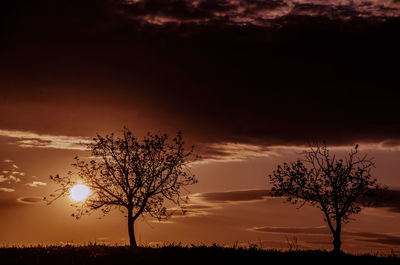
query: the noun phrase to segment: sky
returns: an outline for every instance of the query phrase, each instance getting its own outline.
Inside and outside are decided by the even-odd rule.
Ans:
[[[324,141],[341,157],[356,144],[360,144],[360,151],[373,157],[376,165],[374,176],[391,190],[400,190],[400,129],[398,71],[400,39],[397,32],[400,22],[400,1],[387,0],[292,0],[280,1],[242,0],[125,0],[36,0],[2,0],[0,12],[0,245],[56,244],[98,242],[121,244],[128,243],[127,228],[122,214],[117,211],[100,219],[101,215],[95,214],[76,220],[70,216],[73,210],[67,197],[48,206],[40,199],[57,189],[48,176],[68,172],[75,156],[87,157],[88,153],[81,144],[89,142],[95,135],[121,131],[125,124],[138,137],[148,132],[166,132],[172,135],[181,130],[188,145],[193,144],[202,159],[191,166],[200,183],[192,185],[188,213],[183,216],[175,215],[167,222],[157,222],[149,218],[140,219],[136,229],[140,243],[152,245],[174,242],[201,244],[217,243],[226,246],[256,244],[265,248],[288,248],[288,243],[297,240],[299,247],[305,249],[331,249],[331,238],[319,210],[308,206],[298,209],[281,199],[268,197],[269,184],[267,176],[281,163],[298,159],[301,151],[314,141]],[[343,247],[345,251],[374,253],[400,251],[399,200],[394,200],[381,207],[366,208],[344,227]]]

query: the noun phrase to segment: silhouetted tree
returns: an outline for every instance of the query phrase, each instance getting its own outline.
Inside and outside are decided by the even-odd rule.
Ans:
[[[359,156],[358,145],[348,153],[344,159],[339,159],[334,155],[330,154],[325,144],[322,146],[316,145],[303,153],[304,159],[282,165],[278,165],[276,170],[269,176],[272,186],[272,195],[277,196],[286,196],[288,202],[295,204],[300,204],[299,208],[308,203],[321,209],[325,219],[333,236],[333,240],[334,252],[341,253],[341,240],[342,222],[346,223],[350,221],[350,215],[359,213],[363,205],[362,198],[375,196],[386,189],[378,184],[376,179],[371,176],[371,170],[374,166],[373,160],[366,155]]]
[[[127,213],[128,228],[131,247],[136,247],[134,224],[138,217],[144,214],[160,219],[166,218],[170,215],[163,203],[167,200],[177,205],[187,201],[187,197],[181,196],[181,188],[198,182],[187,166],[189,159],[193,154],[193,146],[189,151],[185,151],[181,133],[176,136],[172,141],[168,141],[167,134],[158,135],[148,134],[141,140],[135,137],[128,129],[124,128],[122,137],[115,137],[114,134],[103,136],[97,135],[93,142],[87,145],[91,152],[93,159],[87,162],[76,157],[73,166],[77,171],[76,175],[71,172],[63,177],[58,175],[49,177],[61,187],[52,196],[50,203],[60,197],[69,194],[71,187],[78,183],[88,186],[91,192],[88,198],[81,202],[74,204],[76,211],[72,216],[79,218],[83,215],[99,209],[105,214],[109,213],[112,209],[118,208]]]

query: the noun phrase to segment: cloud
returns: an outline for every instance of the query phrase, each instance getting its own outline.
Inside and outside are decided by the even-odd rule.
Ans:
[[[305,145],[273,145],[265,144],[267,145],[258,144],[225,142],[220,143],[202,144],[197,147],[196,151],[201,154],[201,158],[192,163],[193,165],[217,162],[238,162],[245,161],[250,158],[255,158],[277,156],[282,156],[287,151],[300,153],[309,149],[309,146]],[[400,143],[392,142],[389,146],[388,141],[372,143],[359,143],[361,151],[381,151],[400,152]],[[332,151],[347,151],[354,148],[353,144],[349,145],[336,145],[328,147]]]
[[[250,231],[259,232],[271,233],[286,234],[314,235],[322,235],[327,236],[331,234],[329,228],[324,226],[312,227],[282,227],[266,226],[261,227],[254,227],[249,229]],[[400,242],[400,236],[394,234],[380,233],[374,233],[358,231],[350,231],[344,230],[342,233],[343,236],[349,237],[358,240],[370,242],[374,242],[383,244],[388,245],[398,245]]]
[[[206,193],[199,193],[193,194],[189,196],[189,203],[183,206],[183,211],[179,208],[171,208],[167,210],[169,214],[174,217],[189,217],[203,215],[207,215],[211,214],[211,211],[218,209],[222,207],[226,204],[231,204],[248,203],[261,201],[265,199],[269,194],[269,190],[241,190],[237,191],[218,192]]]
[[[377,235],[372,235],[371,238],[365,238],[360,240],[378,243],[388,245],[393,245],[398,246],[400,243],[400,236],[391,235],[385,234],[375,234]]]
[[[21,181],[21,180],[18,176],[22,177],[23,176],[26,174],[23,172],[18,171],[16,170],[20,168],[15,164],[9,165],[9,164],[10,163],[14,163],[14,162],[10,160],[5,160],[7,161],[2,161],[4,162],[8,164],[8,165],[5,166],[10,169],[6,170],[4,170],[0,171],[4,174],[0,175],[0,183],[2,182],[6,182],[10,183],[13,182],[17,183]]]
[[[16,139],[16,144],[21,147],[28,148],[50,148],[59,149],[82,150],[86,150],[86,147],[83,145],[91,142],[87,139],[89,138],[70,136],[64,136],[43,134],[39,134],[27,131],[8,130],[0,129],[0,136]],[[14,164],[12,167],[18,170],[18,166]]]
[[[34,196],[30,197],[21,197],[16,200],[18,203],[23,204],[37,204],[42,203],[44,202],[42,197]]]
[[[266,197],[270,195],[268,190],[261,189],[259,190],[247,190],[227,191],[221,192],[199,193],[193,194],[189,196],[189,203],[184,207],[185,215],[178,209],[169,209],[170,213],[175,217],[179,217],[205,215],[209,215],[211,211],[224,207],[224,205],[229,204],[251,203],[265,200]]]
[[[214,192],[198,193],[190,195],[191,201],[207,203],[221,203],[250,202],[262,201],[271,196],[271,191],[266,189],[252,189],[248,190],[240,190],[228,191]],[[400,191],[394,190],[388,190],[387,194],[381,198],[374,198],[368,200],[374,203],[370,207],[391,207],[396,208],[400,206]],[[365,198],[360,202],[364,203]]]
[[[47,185],[47,183],[39,181],[33,181],[33,182],[25,184],[26,185],[30,187],[34,187],[34,188],[38,187],[42,187]]]
[[[207,215],[211,213],[211,211],[224,207],[228,205],[236,204],[253,203],[267,200],[267,198],[276,198],[271,196],[270,190],[264,189],[253,189],[249,190],[240,190],[216,192],[197,193],[189,196],[189,204],[186,205],[185,210],[189,213],[185,216],[203,215]],[[396,213],[400,212],[400,199],[399,201],[400,191],[389,190],[387,195],[382,198],[376,198],[368,199],[368,202],[372,203],[369,207],[381,208],[385,207],[388,210]],[[293,232],[300,233],[303,228],[303,233],[318,234],[322,233],[323,234],[329,232],[325,227],[299,228],[271,227],[268,226],[264,227],[251,228],[258,231],[271,232],[282,232],[286,231],[288,233]],[[174,216],[184,216],[177,210],[171,209]],[[366,202],[364,198],[360,202],[362,205]],[[289,229],[294,229],[293,231]]]
[[[379,17],[386,16],[390,17],[399,15],[399,5],[389,0],[372,2],[367,0],[363,0],[344,2],[339,0],[325,1],[311,0],[306,2],[299,0],[273,0],[269,1],[255,0],[237,1],[233,0],[229,1],[201,0],[180,0],[176,1],[166,0],[143,0],[139,1],[126,1],[126,5],[121,5],[120,9],[121,13],[139,21],[144,21],[151,24],[161,25],[169,23],[197,23],[201,24],[210,23],[216,21],[228,24],[243,25],[269,26],[272,20],[291,15],[324,16],[331,18],[338,18],[347,19],[353,17]]]
[[[0,191],[7,192],[13,192],[16,190],[12,188],[0,188]]]
[[[199,200],[207,203],[220,203],[243,202],[251,202],[263,200],[270,194],[268,190],[261,189],[259,190],[242,190],[234,191],[220,192],[204,193],[200,193],[192,195],[191,199]]]
[[[4,176],[5,175],[0,175],[0,183],[3,182],[8,182],[10,183],[11,181],[16,182],[20,182],[21,180],[21,179],[12,175]]]
[[[206,205],[202,205],[190,204],[186,206],[185,209],[190,210],[199,210],[199,209],[201,210],[208,209],[212,208],[212,206]]]
[[[240,26],[246,25],[259,26],[270,26],[271,20],[275,20],[289,16],[299,15],[337,17],[343,19],[354,17],[394,17],[399,15],[399,4],[390,0],[370,1],[366,0],[348,1],[334,0],[328,1],[310,0],[306,1],[300,0],[271,0],[267,1],[261,0],[148,0],[102,1],[88,1],[84,4],[76,0],[65,2],[59,1],[39,0],[41,10],[57,24],[60,30],[65,30],[68,26],[60,22],[74,14],[78,10],[87,16],[77,17],[75,23],[79,23],[83,29],[91,28],[94,24],[98,26],[100,21],[103,22],[103,27],[109,28],[119,22],[130,22],[137,26],[145,27],[149,25],[189,24],[199,24],[206,25],[212,23],[216,23]],[[33,7],[27,5],[25,1],[21,1],[20,6],[26,5],[31,8],[33,13],[37,10]],[[33,21],[24,18],[32,23],[38,23],[39,18]],[[97,6],[97,10],[93,10],[93,6]]]
[[[252,157],[266,157],[270,156],[277,155],[276,151],[272,148],[268,146],[256,145],[241,143],[231,143],[227,142],[225,143],[215,143],[207,145],[202,145],[197,148],[196,151],[201,154],[201,159],[192,163],[193,164],[201,164],[215,162],[240,162]]]
[[[388,190],[385,195],[381,198],[373,199],[362,199],[368,202],[372,202],[372,203],[371,207],[382,208],[386,208],[390,211],[396,213],[400,213],[400,190]]]
[[[261,227],[254,227],[249,229],[249,230],[259,232],[273,233],[294,234],[323,234],[321,235],[329,234],[330,232],[328,228],[324,226],[312,227],[282,227],[268,226],[265,226]]]
[[[8,177],[10,181],[19,182],[21,181],[21,179],[12,175],[11,175]]]
[[[199,204],[191,202],[185,205],[184,205],[182,209],[178,208],[173,208],[167,209],[167,214],[173,217],[173,218],[180,217],[191,217],[195,216],[208,215],[210,214],[209,210],[215,210],[217,207],[215,205],[211,205]],[[164,220],[161,222],[166,223],[174,223],[174,221],[168,221]],[[158,220],[153,221],[158,223]]]

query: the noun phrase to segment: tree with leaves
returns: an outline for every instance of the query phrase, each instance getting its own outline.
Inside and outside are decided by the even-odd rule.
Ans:
[[[90,188],[90,194],[86,200],[73,204],[77,209],[72,215],[78,219],[85,214],[89,214],[96,210],[101,210],[105,215],[114,209],[120,209],[127,215],[128,229],[131,247],[137,247],[134,228],[135,221],[141,216],[146,215],[162,220],[170,216],[171,212],[167,210],[165,203],[167,201],[179,206],[189,198],[182,196],[182,189],[197,182],[195,176],[190,172],[188,164],[193,156],[193,145],[189,151],[185,151],[181,132],[169,142],[167,134],[154,135],[149,133],[141,140],[133,135],[131,131],[124,126],[122,137],[118,137],[113,134],[104,136],[99,135],[87,146],[91,153],[92,160],[82,160],[76,156],[73,165],[77,173],[70,172],[65,176],[56,175],[49,178],[61,187],[52,194],[49,203],[63,196],[68,195],[72,187],[77,184],[83,184]]]
[[[309,151],[303,152],[304,158],[295,162],[286,163],[277,166],[277,168],[269,177],[272,188],[271,192],[273,196],[285,196],[288,202],[295,204],[299,204],[299,208],[308,203],[321,209],[331,232],[333,237],[333,242],[334,252],[341,253],[341,239],[342,223],[346,223],[350,221],[350,216],[360,212],[366,197],[375,197],[383,192],[386,188],[377,183],[377,179],[372,177],[371,170],[374,166],[373,159],[366,155],[360,155],[357,144],[343,159],[330,154],[325,143],[321,146],[317,145],[311,147]]]

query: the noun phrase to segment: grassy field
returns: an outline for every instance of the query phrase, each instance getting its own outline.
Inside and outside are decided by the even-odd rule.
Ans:
[[[185,247],[173,246],[169,246],[157,248],[144,248],[132,249],[128,247],[88,246],[83,246],[79,247],[71,246],[57,247],[0,248],[0,264],[28,264],[54,265],[73,264],[79,265],[92,264],[155,264],[159,265],[176,264],[261,264],[320,264],[324,265],[333,264],[360,264],[364,265],[369,264],[383,264],[387,265],[394,264],[400,265],[400,257],[383,257],[367,255],[359,256],[344,254],[337,256],[331,253],[322,251],[292,251],[284,252],[273,250],[261,250],[254,248],[247,249],[241,248],[224,248],[216,246]]]

